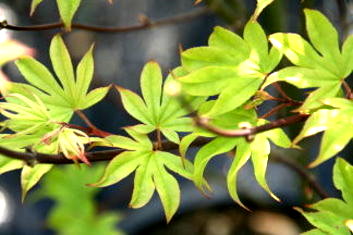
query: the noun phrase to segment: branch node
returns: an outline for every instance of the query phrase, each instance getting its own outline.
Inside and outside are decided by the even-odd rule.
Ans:
[[[6,28],[8,25],[7,21],[5,20],[4,20],[0,22],[0,30]]]
[[[255,139],[255,135],[246,135],[245,138],[247,142],[251,142]]]
[[[38,162],[37,157],[37,153],[32,150],[30,146],[26,146],[28,147],[25,147],[25,152],[29,154],[26,155],[26,158],[22,160],[26,163],[25,164],[31,167],[35,166]]]
[[[144,26],[151,26],[152,24],[151,20],[145,15],[143,14],[139,14],[138,17],[138,21]]]

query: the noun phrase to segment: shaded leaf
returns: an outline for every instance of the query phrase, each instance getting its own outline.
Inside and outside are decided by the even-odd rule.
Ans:
[[[43,0],[32,0],[31,5],[30,15],[34,15],[33,14],[35,11],[37,7]]]

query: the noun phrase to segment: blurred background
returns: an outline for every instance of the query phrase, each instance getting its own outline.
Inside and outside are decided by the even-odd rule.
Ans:
[[[82,209],[84,201],[93,198],[92,209],[97,214],[109,212],[119,216],[109,222],[117,232],[128,234],[201,234],[216,235],[239,234],[296,234],[309,228],[302,217],[292,209],[292,206],[308,203],[317,198],[307,186],[306,182],[287,166],[279,162],[271,162],[267,171],[268,181],[275,194],[282,198],[282,203],[275,202],[258,186],[253,177],[251,164],[247,164],[240,172],[239,192],[246,205],[253,209],[253,214],[243,210],[229,198],[225,182],[225,176],[231,159],[223,155],[210,162],[206,172],[206,176],[214,190],[211,198],[205,198],[197,191],[191,182],[180,179],[182,198],[181,207],[170,224],[166,225],[160,200],[156,194],[150,203],[141,209],[135,210],[127,208],[133,185],[133,181],[131,176],[120,183],[101,190],[91,189],[84,191],[85,183],[91,183],[98,179],[96,174],[88,174],[80,172],[76,175],[59,173],[68,171],[68,167],[59,169],[43,179],[42,184],[36,187],[25,202],[21,205],[21,197],[19,171],[14,171],[0,176],[0,234],[12,234],[17,235],[34,234],[38,235],[64,233],[59,226],[55,227],[49,220],[55,208],[67,202],[60,202],[60,192],[65,191],[65,184],[81,176],[81,184],[71,185],[65,194],[69,202],[76,205],[76,213]],[[105,0],[83,0],[73,22],[99,26],[129,26],[139,24],[138,18],[142,15],[147,16],[152,22],[186,14],[194,14],[193,18],[179,23],[165,25],[155,28],[125,33],[100,33],[78,30],[62,34],[76,65],[91,44],[95,42],[95,71],[93,87],[104,86],[114,83],[139,93],[139,75],[144,64],[152,59],[160,63],[165,75],[172,69],[179,65],[179,48],[188,48],[207,44],[207,40],[215,25],[221,25],[241,34],[241,30],[255,7],[255,0],[206,0],[202,3],[194,6],[192,0],[167,1],[163,0],[114,0],[112,5]],[[320,0],[276,0],[261,16],[260,21],[268,34],[279,31],[305,33],[302,8],[308,7],[322,10],[328,16],[338,29],[343,40],[352,30],[353,1],[345,0],[328,1]],[[41,3],[34,15],[30,18],[30,1],[18,0],[0,0],[0,19],[15,25],[34,25],[57,22],[59,18],[55,1],[46,0]],[[118,94],[112,90],[105,100],[85,112],[98,128],[122,135],[121,127],[137,123],[123,109]],[[48,52],[50,40],[60,29],[43,31],[17,32],[1,29],[0,40],[14,39],[34,49],[36,58],[51,69]],[[320,138],[316,137],[302,142],[303,151],[274,149],[273,154],[289,158],[304,165],[316,156]],[[321,184],[331,196],[337,195],[331,182],[332,160],[321,165],[313,170]],[[76,234],[100,234],[89,229],[90,225],[86,223],[76,224],[81,220],[80,216],[71,216],[70,211],[56,212],[60,215],[66,216],[70,219],[61,222],[61,226],[76,226],[87,227],[88,231],[77,230]],[[13,81],[25,81],[11,62],[2,68],[4,73]],[[285,90],[294,98],[301,99],[300,92],[293,87],[286,85]],[[297,126],[285,130],[292,138],[298,131]],[[191,159],[197,149],[188,152]],[[349,148],[343,155],[349,155]],[[98,166],[94,168],[100,171],[102,167]],[[200,13],[203,8],[208,10]],[[75,120],[79,125],[81,120]]]

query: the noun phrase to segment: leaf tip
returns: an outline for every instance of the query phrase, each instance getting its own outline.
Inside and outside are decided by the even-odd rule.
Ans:
[[[203,1],[201,0],[195,0],[195,3],[194,1],[193,5],[197,5]]]
[[[125,91],[126,89],[118,85],[114,85],[115,88],[119,93]]]

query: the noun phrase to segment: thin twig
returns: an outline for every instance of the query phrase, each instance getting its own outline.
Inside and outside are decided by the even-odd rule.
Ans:
[[[71,164],[76,163],[72,160],[67,158],[62,154],[50,154],[31,152],[24,152],[16,151],[0,146],[0,155],[6,156],[10,158],[24,161],[29,163],[33,162],[45,164]],[[85,153],[87,159],[90,162],[111,161],[114,157],[127,150],[123,149],[115,148],[114,149],[88,152]],[[164,151],[169,151],[178,149],[178,145],[172,142],[166,141],[162,141],[162,147]],[[211,140],[208,138],[200,137],[193,142],[191,146],[203,146]],[[77,159],[78,164],[83,162],[79,159]]]
[[[211,131],[220,135],[231,137],[238,137],[242,136],[246,137],[269,130],[276,128],[286,126],[295,123],[301,122],[307,119],[309,116],[300,114],[281,119],[259,126],[245,129],[229,130],[225,130],[210,126],[206,123],[201,122],[199,125]],[[4,147],[0,147],[0,154],[6,156],[10,158],[22,160],[27,161],[33,161],[34,158],[38,163],[65,164],[72,163],[74,162],[61,154],[55,154],[33,153],[14,151]],[[105,161],[109,161],[117,155],[126,150],[122,149],[115,149],[113,150],[109,150],[89,152],[86,153],[86,156],[89,162]],[[169,142],[162,142],[161,147],[165,152],[170,150],[177,149],[179,145]],[[199,141],[194,143],[197,147],[201,143],[205,144],[208,140],[204,138],[199,138]]]
[[[280,104],[271,109],[270,111],[262,115],[260,118],[263,119],[267,118],[271,116],[276,113],[282,109],[286,107],[291,106],[291,104],[289,103],[283,103],[281,104]]]
[[[197,125],[209,131],[222,136],[229,137],[238,137],[242,136],[247,137],[263,132],[273,129],[281,127],[288,126],[292,124],[302,122],[306,120],[309,116],[310,115],[304,114],[297,114],[299,115],[295,115],[280,119],[263,125],[254,127],[242,129],[237,129],[233,130],[223,129],[210,125],[208,119],[196,116],[194,119]]]
[[[285,100],[289,101],[293,101],[293,99],[288,96],[283,90],[281,86],[278,82],[276,82],[272,84],[274,87]]]
[[[294,161],[277,155],[271,155],[271,160],[281,163],[292,169],[299,175],[307,181],[308,183],[317,194],[323,199],[327,198],[330,196],[328,194],[316,180],[314,176],[307,170],[305,168]]]
[[[86,123],[88,127],[92,128],[96,128],[96,127],[88,118],[81,110],[75,110],[75,113]]]
[[[179,23],[190,20],[206,13],[209,12],[206,8],[201,8],[200,10],[196,10],[189,13],[157,21],[152,22],[147,18],[145,17],[140,24],[130,26],[120,27],[104,27],[88,25],[76,23],[72,23],[71,28],[75,29],[79,29],[89,31],[109,33],[123,33],[140,30],[171,24]],[[41,31],[64,28],[64,24],[61,22],[29,26],[19,26],[8,24],[6,20],[0,23],[0,29],[5,29],[17,31]]]
[[[351,89],[347,82],[343,80],[342,84],[345,90],[347,100],[348,99],[353,99],[353,94]]]
[[[163,149],[162,144],[162,139],[161,132],[158,128],[156,131],[156,140],[157,138],[156,143],[156,148],[157,150],[161,150]]]

